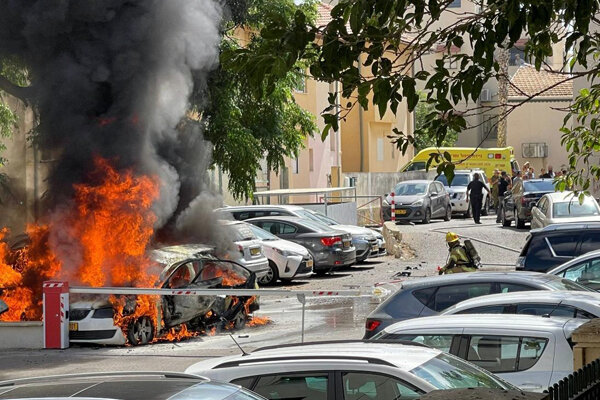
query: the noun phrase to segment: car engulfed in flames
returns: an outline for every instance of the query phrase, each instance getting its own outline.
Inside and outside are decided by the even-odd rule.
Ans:
[[[171,341],[224,329],[241,329],[250,319],[249,314],[258,309],[258,302],[254,296],[231,296],[223,295],[164,295],[112,296],[108,299],[97,301],[76,301],[71,304],[70,317],[70,341],[76,343],[88,343],[121,345],[125,344],[140,345],[163,340]],[[155,251],[153,255],[158,264],[165,266],[156,287],[166,289],[180,290],[193,289],[253,289],[257,288],[255,275],[235,262],[217,259],[203,250],[198,251],[191,257],[172,262],[185,246],[177,246]]]

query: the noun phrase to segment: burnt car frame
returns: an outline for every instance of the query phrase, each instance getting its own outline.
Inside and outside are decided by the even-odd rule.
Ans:
[[[238,328],[244,327],[249,313],[258,310],[258,303],[247,296],[191,295],[180,296],[162,295],[158,301],[157,327],[150,315],[143,315],[128,321],[125,332],[114,324],[114,307],[109,301],[91,302],[76,302],[71,304],[70,341],[76,343],[114,344],[119,345],[126,344],[143,345],[184,324],[187,329],[198,332],[219,326]],[[233,261],[219,259],[205,254],[171,263],[163,269],[158,287],[166,289],[253,289],[257,288],[255,274]],[[125,318],[135,313],[139,299],[135,296],[121,296],[124,303],[123,314]]]

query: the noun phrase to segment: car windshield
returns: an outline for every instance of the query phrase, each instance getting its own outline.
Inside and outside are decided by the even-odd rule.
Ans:
[[[442,390],[446,389],[484,387],[502,389],[516,389],[511,385],[501,380],[490,373],[474,365],[469,364],[462,360],[445,353],[440,354],[410,371],[413,374],[423,379],[437,388]]]
[[[582,205],[576,197],[568,201],[553,203],[553,218],[561,218],[584,217],[598,216],[600,213],[598,206],[594,200],[586,197]]]
[[[265,241],[271,241],[278,240],[280,239],[276,236],[265,230],[260,228],[257,226],[250,224],[248,226],[254,235],[259,239]]]
[[[469,175],[465,174],[456,174],[453,179],[451,185],[452,186],[467,186],[469,183]],[[441,175],[435,179],[440,182],[444,185],[444,186],[449,187],[449,185],[447,179],[445,175]]]
[[[425,183],[399,183],[394,190],[396,196],[402,196],[421,195],[425,194],[429,185]]]
[[[594,290],[567,279],[561,279],[551,280],[547,282],[548,285],[557,290],[564,290],[585,291],[590,291],[594,292]]]
[[[336,221],[318,212],[311,211],[307,210],[300,210],[296,211],[297,215],[310,220],[319,222],[330,226],[334,225],[338,225],[340,224]]]
[[[549,180],[533,181],[523,181],[524,187],[524,192],[555,192],[554,182],[550,179]]]

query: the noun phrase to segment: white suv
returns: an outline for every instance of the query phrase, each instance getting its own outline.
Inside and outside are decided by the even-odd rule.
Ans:
[[[369,399],[414,399],[425,393],[439,389],[482,387],[505,389],[517,389],[488,372],[451,355],[421,345],[388,343],[372,343],[360,341],[333,341],[329,342],[276,346],[259,349],[248,355],[232,356],[205,360],[188,367],[186,372],[225,382],[231,382],[250,389],[269,399],[316,399],[331,400],[342,397],[348,400]]]
[[[443,174],[436,178],[436,180],[443,184],[446,190],[449,194],[452,208],[452,213],[462,213],[467,217],[471,217],[472,209],[469,203],[470,199],[467,198],[466,193],[468,184],[475,179],[473,177],[476,172],[480,175],[480,181],[482,182],[490,189],[488,178],[483,170],[477,169],[470,170],[457,170],[450,186],[449,186],[446,178]],[[483,195],[481,215],[485,216],[488,215],[491,204],[491,200],[488,192],[484,190]]]
[[[573,331],[588,320],[580,319],[554,318],[525,315],[479,314],[444,315],[407,320],[391,325],[373,337],[373,341],[384,340],[411,341],[431,346],[455,355],[489,371],[524,390],[541,392],[564,377],[573,372],[573,353],[569,340]]]

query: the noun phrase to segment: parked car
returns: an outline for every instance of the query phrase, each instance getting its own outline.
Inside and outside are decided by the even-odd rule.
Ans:
[[[339,341],[276,346],[257,350],[248,355],[214,358],[199,362],[187,368],[186,372],[240,385],[271,399],[321,399],[325,400],[346,399],[416,399],[432,390],[459,388],[484,387],[500,389],[513,389],[514,387],[482,369],[449,354],[417,344],[393,344]]]
[[[389,297],[372,312],[368,316],[366,320],[364,339],[368,339],[388,326],[396,322],[417,317],[421,317],[435,315],[448,308],[462,301],[475,297],[498,293],[504,293],[535,290],[566,290],[589,291],[591,290],[568,280],[547,274],[514,272],[486,272],[478,272],[444,275],[403,282],[401,288]]]
[[[394,194],[395,210],[395,216],[397,221],[420,221],[424,223],[428,223],[434,218],[441,218],[448,222],[451,219],[452,211],[449,194],[441,183],[436,181],[420,180],[411,180],[398,183],[393,190]],[[391,204],[392,200],[391,194],[387,194],[385,200],[387,204]]]
[[[501,217],[503,226],[507,227],[511,226],[512,221],[515,221],[515,225],[519,230],[525,228],[525,223],[531,221],[532,215],[532,209],[534,206],[544,194],[555,192],[554,184],[552,179],[533,179],[531,180],[519,180],[513,185],[512,189],[506,192],[504,197]]]
[[[532,209],[531,229],[535,229],[542,228],[551,224],[560,223],[573,223],[600,222],[600,207],[595,199],[589,194],[585,195],[581,204],[578,196],[575,196],[573,192],[557,192],[544,195]]]
[[[508,318],[504,315],[492,314],[479,314],[476,319],[471,315],[442,315],[403,321],[388,327],[373,338],[373,341],[382,340],[415,341],[448,352],[489,371],[523,390],[541,392],[564,377],[573,372],[573,352],[569,340],[574,330],[587,321],[583,319],[563,318],[553,318],[525,315],[513,315]]]
[[[359,263],[370,257],[376,257],[386,254],[385,249],[385,242],[382,235],[377,231],[359,226],[342,224],[318,212],[294,205],[248,205],[246,206],[236,206],[221,208],[216,210],[219,214],[232,216],[234,219],[242,221],[252,218],[267,216],[294,216],[312,220],[326,224],[337,230],[344,231],[352,235],[352,243],[356,250],[356,258]]]
[[[600,223],[571,224],[556,224],[550,225],[541,229],[531,230],[522,249],[516,265],[516,269],[520,270],[544,272],[548,271],[570,260],[588,252],[596,250],[600,250]]]
[[[554,268],[547,272],[549,274],[555,275],[578,283],[596,291],[600,291],[600,250],[595,250],[580,256],[559,266]]]
[[[486,184],[489,190],[489,180],[482,169],[474,169],[470,170],[456,170],[450,186],[444,174],[437,177],[436,181],[442,183],[449,194],[452,209],[452,213],[461,213],[467,218],[471,218],[472,214],[472,208],[469,203],[470,199],[466,195],[468,184],[475,179],[473,177],[477,172],[480,176],[480,181]],[[481,214],[484,216],[488,215],[490,207],[490,199],[488,193],[484,189],[483,196]]]
[[[281,217],[268,217],[254,218],[247,221],[269,232],[282,239],[291,241],[305,247],[311,255],[314,261],[313,271],[318,274],[323,274],[345,266],[353,265],[356,261],[356,251],[352,243],[352,238],[350,234],[330,227],[317,221],[295,217],[279,216]]]
[[[252,224],[247,224],[258,239],[262,241],[263,251],[268,259],[269,263],[270,272],[258,281],[261,285],[269,285],[274,283],[279,279],[282,281],[289,282],[295,278],[305,278],[311,276],[314,262],[312,257],[306,248],[291,241],[283,240],[272,234]]]
[[[192,399],[229,400],[264,400],[264,398],[236,385],[216,382],[194,375],[172,372],[119,372],[60,375],[0,381],[0,399],[46,399],[51,400],[65,399],[80,399],[161,400],[187,400]]]
[[[256,274],[257,279],[262,279],[271,271],[269,267],[268,259],[263,253],[262,242],[254,234],[246,223],[238,221],[221,221],[221,224],[227,229],[231,239],[237,247],[238,252],[232,252],[227,255],[229,259],[231,259]]]
[[[160,319],[145,315],[132,319],[128,323],[126,334],[114,321],[114,305],[106,299],[91,301],[75,301],[70,304],[69,338],[71,342],[122,345],[128,343],[134,345],[145,345],[171,328],[185,324],[192,330],[205,330],[209,326],[219,324],[223,321],[232,322],[237,329],[243,327],[248,316],[246,312],[258,310],[258,304],[255,300],[246,308],[249,297],[240,297],[235,302],[232,296],[161,296]],[[209,254],[213,249],[201,246],[172,246],[153,251],[152,256],[158,267],[163,267],[163,271],[156,286],[160,288],[176,289],[189,288],[256,288],[255,275],[237,263],[227,260],[219,260]],[[132,315],[137,307],[137,296],[124,296],[123,316]],[[160,327],[155,326],[154,320],[163,321]]]
[[[556,317],[591,319],[600,317],[600,293],[576,291],[522,291],[524,292],[505,293],[482,296],[466,300],[448,308],[441,313],[442,315],[463,314],[521,314]]]

